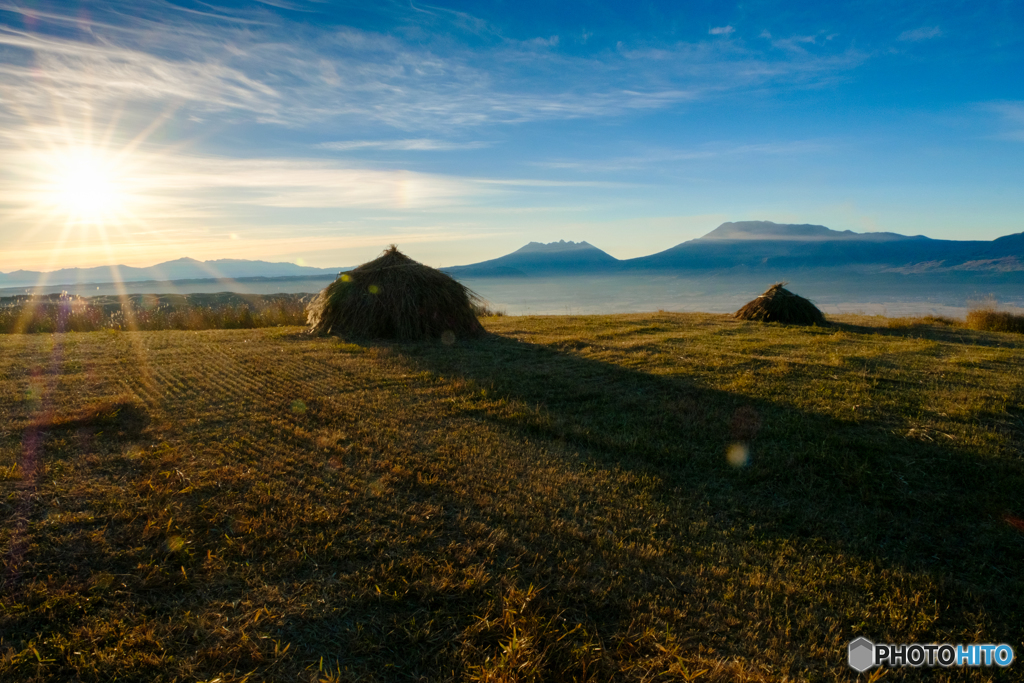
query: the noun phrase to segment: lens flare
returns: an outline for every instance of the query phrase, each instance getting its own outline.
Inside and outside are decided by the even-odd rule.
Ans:
[[[128,195],[125,178],[115,159],[99,151],[85,147],[74,147],[52,152],[43,159],[45,180],[41,189],[41,203],[75,223],[100,224],[113,221],[127,209]]]
[[[739,442],[731,444],[727,452],[727,460],[730,465],[735,468],[742,468],[748,464],[750,456],[748,444]]]

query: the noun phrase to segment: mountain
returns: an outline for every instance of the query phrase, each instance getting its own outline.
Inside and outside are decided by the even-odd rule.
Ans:
[[[813,269],[839,269],[862,272],[921,273],[951,273],[971,271],[985,273],[1024,272],[1024,233],[1006,236],[992,241],[965,241],[935,240],[921,235],[909,236],[888,232],[859,233],[833,230],[824,226],[807,224],[778,224],[767,221],[726,222],[702,237],[682,243],[656,254],[621,261],[586,242],[530,243],[514,252],[498,258],[474,264],[444,268],[451,275],[464,278],[503,277],[646,271],[706,271],[738,268],[783,271]]]
[[[261,277],[315,277],[337,274],[343,268],[312,268],[289,263],[276,263],[235,259],[200,261],[188,257],[141,268],[120,265],[88,268],[69,268],[47,272],[18,270],[7,274],[0,273],[0,287],[31,286],[42,284],[51,285],[116,282],[159,281],[209,279],[231,279]]]
[[[621,261],[586,242],[563,241],[548,243],[532,242],[505,256],[469,265],[446,267],[441,270],[460,278],[550,276],[643,271],[706,271],[736,269],[755,269],[783,274],[798,270],[821,269],[851,273],[933,274],[994,276],[1015,273],[1014,278],[1024,278],[1024,232],[988,241],[950,241],[885,232],[859,233],[832,230],[824,226],[805,224],[778,224],[767,221],[726,222],[705,235],[651,255]],[[285,263],[228,259],[205,261],[184,258],[144,268],[123,266],[64,269],[47,273],[19,271],[0,275],[0,288],[39,285],[73,285],[87,283],[258,278],[332,277],[345,268],[314,268]]]
[[[620,262],[610,255],[586,242],[563,241],[548,243],[531,242],[516,251],[501,257],[471,265],[447,267],[441,270],[455,277],[521,277],[539,275],[563,275],[587,272],[600,272],[615,269]]]
[[[824,226],[808,224],[778,224],[768,221],[745,221],[743,222],[727,222],[699,239],[703,241],[729,240],[736,241],[748,240],[759,241],[835,241],[839,240],[881,242],[905,240],[928,240],[923,236],[910,237],[894,233],[855,233],[851,231],[836,231]]]
[[[906,236],[893,233],[859,233],[834,231],[824,226],[780,224],[764,221],[749,221],[723,224],[703,237],[682,243],[662,252],[621,262],[621,267],[628,270],[707,270],[739,267],[785,269],[828,268],[864,268],[897,272],[947,271],[955,269],[1000,271],[1024,270],[1024,234],[1007,236],[993,241],[962,241],[936,240],[921,236]]]

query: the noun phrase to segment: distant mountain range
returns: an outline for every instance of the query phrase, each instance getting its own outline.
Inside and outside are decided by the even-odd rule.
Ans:
[[[10,273],[0,273],[0,287],[36,286],[40,284],[53,285],[71,285],[91,283],[220,279],[298,277],[336,276],[343,268],[317,268],[301,266],[290,263],[276,263],[235,259],[200,261],[188,257],[142,268],[119,265],[87,268],[69,268],[48,272],[18,270]]]
[[[606,271],[618,268],[622,262],[587,242],[567,242],[563,241],[546,244],[531,242],[513,253],[494,259],[470,265],[441,268],[446,272],[454,276],[465,278],[480,277],[523,277],[531,275],[552,275],[573,273]]]
[[[710,233],[649,256],[620,260],[586,242],[531,243],[508,255],[474,264],[442,268],[457,278],[524,277],[651,271],[706,271],[736,269],[780,272],[827,269],[844,272],[904,274],[993,275],[1013,273],[1024,278],[1024,232],[988,241],[954,241],[887,233],[858,233],[832,230],[820,225],[778,224],[766,221],[725,222]],[[145,281],[222,280],[249,278],[331,278],[347,268],[315,268],[286,263],[224,259],[204,262],[185,258],[141,269],[125,266],[64,269],[47,273],[19,271],[0,275],[0,288],[23,286]]]
[[[701,238],[685,242],[662,252],[638,258],[619,260],[586,242],[558,242],[545,245],[533,242],[511,254],[480,263],[442,269],[456,277],[525,277],[543,275],[644,271],[704,271],[739,268],[772,270],[811,269],[824,268],[896,273],[1024,272],[1024,232],[988,241],[956,241],[931,239],[923,236],[906,236],[893,233],[856,233],[849,231],[836,231],[817,225],[778,224],[766,221],[726,222]]]

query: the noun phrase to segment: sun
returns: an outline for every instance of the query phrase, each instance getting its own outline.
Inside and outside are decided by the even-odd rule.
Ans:
[[[71,223],[98,224],[115,222],[126,209],[129,199],[126,178],[115,157],[104,151],[85,147],[73,147],[49,153],[43,160],[44,185],[41,200],[51,210],[64,215]]]

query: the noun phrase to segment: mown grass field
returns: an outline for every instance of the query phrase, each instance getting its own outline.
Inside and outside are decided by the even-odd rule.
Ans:
[[[1011,643],[1019,658],[1008,670],[893,671],[883,680],[1020,680],[1024,672],[1024,339],[1019,335],[862,318],[810,329],[736,322],[722,315],[664,314],[486,319],[489,339],[443,343],[365,344],[307,336],[301,328],[1,336],[0,344],[0,681],[695,680],[701,681],[860,680],[846,665],[846,644],[859,635],[877,642]],[[749,463],[737,468],[726,458],[733,444],[749,444]]]

